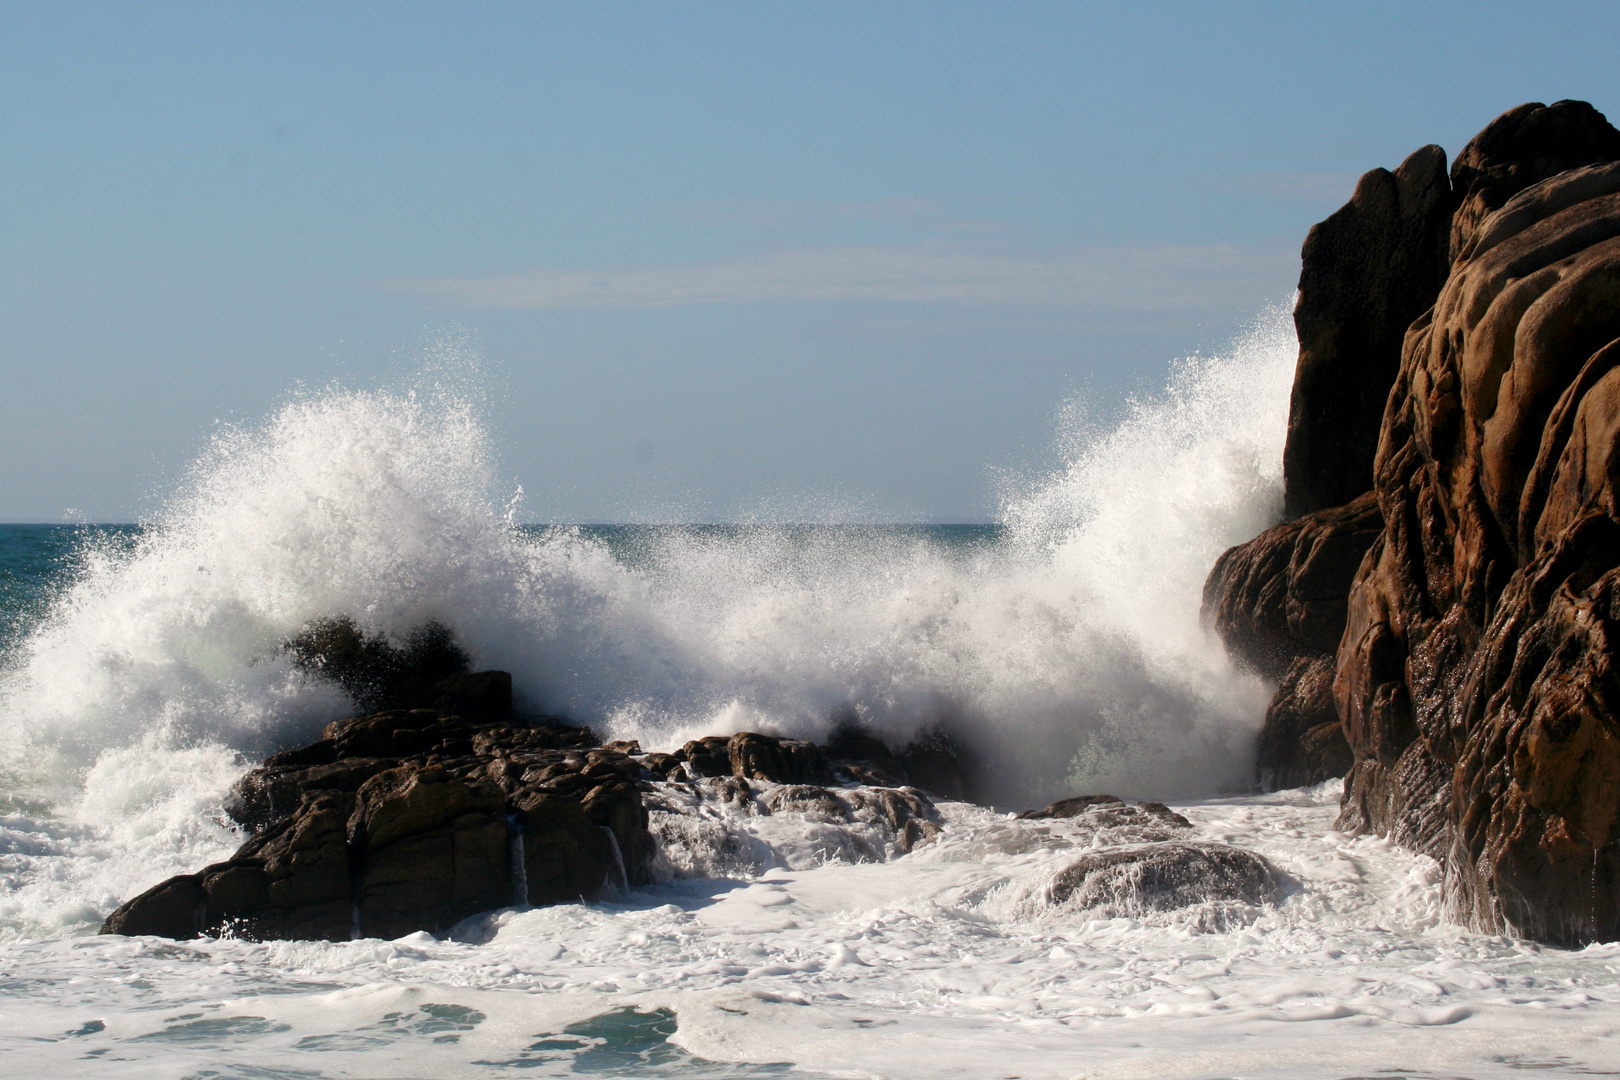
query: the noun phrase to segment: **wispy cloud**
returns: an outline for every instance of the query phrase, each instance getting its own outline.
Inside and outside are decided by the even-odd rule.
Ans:
[[[1209,182],[1212,187],[1239,191],[1270,198],[1337,206],[1350,198],[1360,174],[1351,172],[1314,171],[1310,172],[1257,172],[1210,178]]]
[[[875,222],[931,232],[1011,233],[1019,228],[1011,222],[962,214],[932,198],[908,198],[858,202],[738,199],[679,204],[667,208],[672,218],[709,223],[722,223],[770,232],[818,230]]]
[[[1291,285],[1298,257],[1289,250],[1175,246],[1070,249],[1062,252],[979,251],[938,243],[908,247],[857,246],[791,249],[718,262],[603,269],[546,268],[505,276],[399,279],[381,283],[389,291],[423,296],[442,306],[458,308],[553,310],[663,308],[704,304],[805,303],[847,301],[1014,306],[1136,313],[1201,311],[1251,305],[1257,297]]]

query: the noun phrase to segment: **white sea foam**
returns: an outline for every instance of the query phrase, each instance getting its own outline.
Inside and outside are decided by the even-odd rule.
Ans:
[[[1620,1068],[1620,948],[1599,945],[1574,953],[1460,931],[1435,919],[1439,885],[1433,862],[1376,839],[1334,833],[1338,787],[1182,805],[1194,840],[1234,844],[1267,856],[1289,882],[1281,898],[1241,922],[1213,928],[1195,917],[1152,923],[1019,905],[1088,843],[1070,822],[1012,821],[966,804],[942,804],[948,825],[942,838],[890,863],[765,869],[748,879],[672,881],[606,904],[500,911],[468,921],[442,941],[420,932],[393,942],[306,943],[100,938],[0,943],[0,1049],[16,1075],[75,1074],[98,1054],[97,1072],[136,1076],[623,1076],[758,1077],[781,1074],[764,1063],[794,1061],[803,1076],[884,1077],[890,1080],[1265,1077],[1311,1080],[1390,1074],[1487,1079],[1523,1074],[1586,1075]]]
[[[311,618],[345,612],[371,631],[400,635],[430,618],[451,625],[480,664],[512,669],[520,696],[653,745],[746,727],[815,737],[839,710],[855,709],[878,733],[901,738],[943,723],[992,762],[997,796],[1037,801],[1078,784],[1183,796],[1241,781],[1264,687],[1233,669],[1197,622],[1198,589],[1216,553],[1262,528],[1276,512],[1291,342],[1279,312],[1225,356],[1181,364],[1164,395],[1135,402],[1112,430],[1068,433],[1075,450],[1059,474],[1007,502],[1005,541],[963,552],[881,530],[668,532],[647,540],[634,567],[568,529],[535,538],[509,526],[502,494],[493,490],[489,440],[470,404],[455,393],[324,392],[297,397],[260,428],[222,432],[154,523],[128,550],[88,550],[79,577],[16,651],[0,702],[0,731],[14,772],[54,757],[55,776],[73,778],[105,751],[136,745],[218,745],[254,752],[297,741],[344,708],[333,689],[301,679],[278,655],[278,644]]]

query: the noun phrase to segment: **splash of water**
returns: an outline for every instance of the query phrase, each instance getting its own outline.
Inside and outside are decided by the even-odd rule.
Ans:
[[[125,549],[87,547],[75,581],[13,651],[0,695],[0,754],[17,784],[58,798],[90,776],[79,804],[109,815],[105,762],[117,755],[202,755],[215,789],[221,764],[300,741],[348,706],[339,692],[290,668],[279,644],[311,619],[342,613],[395,640],[431,618],[451,627],[479,665],[511,670],[521,699],[653,746],[744,728],[814,738],[851,710],[880,735],[897,742],[942,725],[984,761],[990,798],[1026,806],[1088,787],[1156,797],[1192,795],[1244,783],[1267,688],[1232,665],[1198,622],[1199,587],[1218,552],[1264,528],[1280,511],[1280,462],[1294,341],[1280,310],[1223,355],[1181,363],[1163,394],[1134,401],[1112,428],[1068,432],[1073,450],[1058,473],[1007,500],[1000,542],[954,550],[921,534],[869,528],[672,530],[649,536],[633,564],[576,530],[525,531],[511,525],[508,498],[493,491],[491,443],[467,397],[448,391],[406,393],[329,391],[293,399],[260,428],[222,432],[155,523]],[[197,786],[167,769],[169,787],[120,796],[146,808]]]

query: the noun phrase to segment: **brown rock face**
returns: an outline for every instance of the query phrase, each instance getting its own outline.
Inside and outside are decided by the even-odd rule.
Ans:
[[[1451,169],[1451,184],[1460,204],[1451,221],[1449,252],[1452,260],[1467,257],[1469,243],[1477,234],[1481,222],[1523,189],[1567,170],[1620,159],[1620,136],[1601,113],[1586,102],[1565,100],[1547,106],[1533,101],[1506,112],[1486,127],[1459,153]]]
[[[180,937],[229,932],[256,939],[347,939],[357,936],[392,938],[424,929],[438,934],[471,915],[509,905],[564,903],[650,882],[656,852],[645,795],[665,811],[681,802],[653,793],[699,782],[763,813],[796,813],[823,820],[882,823],[903,853],[938,834],[939,817],[926,793],[907,787],[828,788],[836,774],[821,749],[810,743],[750,733],[696,740],[674,754],[641,754],[635,742],[597,746],[587,730],[548,722],[534,726],[508,719],[447,716],[431,710],[397,709],[329,723],[318,742],[279,753],[238,782],[225,808],[238,822],[258,832],[230,860],[161,883],[122,906],[105,921],[102,932]],[[473,672],[451,688],[475,696],[510,681]],[[838,770],[855,782],[880,767],[869,761],[842,761]],[[777,786],[756,804],[749,781]]]
[[[1449,899],[1475,925],[1568,942],[1620,937],[1620,685],[1614,677],[1616,593],[1620,583],[1620,363],[1620,163],[1561,172],[1503,198],[1500,192],[1574,157],[1620,154],[1620,137],[1588,105],[1561,103],[1517,109],[1492,124],[1459,158],[1456,174],[1469,193],[1457,217],[1458,260],[1432,312],[1413,322],[1385,417],[1376,467],[1376,492],[1385,526],[1354,582],[1333,692],[1356,758],[1346,791],[1342,825],[1383,831],[1444,861]]]
[[[1328,655],[1336,651],[1345,621],[1349,588],[1361,560],[1383,528],[1375,496],[1370,491],[1346,505],[1321,511],[1275,526],[1245,544],[1230,549],[1220,557],[1203,587],[1203,617],[1217,630],[1230,654],[1269,678],[1279,678],[1296,658]]]
[[[1302,249],[1302,267],[1294,319],[1300,344],[1284,460],[1286,515],[1291,518],[1346,503],[1368,490],[1385,399],[1399,367],[1403,335],[1410,322],[1432,304],[1449,269],[1448,234],[1454,202],[1443,149],[1432,145],[1414,152],[1393,172],[1378,168],[1362,176],[1349,203],[1310,231]]]
[[[1375,494],[1368,492],[1346,505],[1319,511],[1276,526],[1246,544],[1228,550],[1219,558],[1204,587],[1203,616],[1219,633],[1229,653],[1268,677],[1281,679],[1259,739],[1255,777],[1266,791],[1315,783],[1346,773],[1351,758],[1332,699],[1333,657],[1345,625],[1349,589],[1360,562],[1383,528]]]

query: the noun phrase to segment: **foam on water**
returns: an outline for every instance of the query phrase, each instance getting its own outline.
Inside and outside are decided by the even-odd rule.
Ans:
[[[105,1072],[115,1075],[265,1077],[576,1075],[732,1077],[791,1075],[894,1078],[1269,1077],[1303,1080],[1390,1074],[1484,1080],[1521,1074],[1588,1075],[1620,1068],[1620,947],[1566,952],[1464,932],[1440,923],[1437,866],[1381,840],[1334,833],[1338,784],[1311,790],[1177,806],[1194,823],[1189,838],[1240,846],[1269,857],[1287,883],[1278,901],[1214,924],[1193,908],[1174,920],[1108,919],[1038,902],[1045,882],[1094,842],[1075,821],[1015,821],[966,804],[941,804],[948,826],[939,840],[891,862],[767,869],[748,879],[678,880],[607,903],[497,912],[469,920],[441,941],[420,932],[392,942],[314,943],[92,938],[0,943],[0,1047],[16,1074]]]

